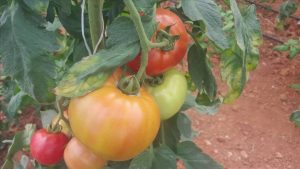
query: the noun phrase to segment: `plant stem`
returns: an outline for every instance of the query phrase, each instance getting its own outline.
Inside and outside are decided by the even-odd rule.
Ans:
[[[88,12],[89,20],[90,32],[93,48],[95,51],[95,48],[103,30],[102,31],[103,25],[105,23],[100,23],[103,21],[102,18],[102,12],[104,0],[89,0],[88,3]]]
[[[139,81],[141,81],[146,69],[148,62],[148,53],[151,48],[161,48],[166,46],[169,45],[170,42],[167,40],[166,39],[161,42],[157,43],[154,43],[149,40],[143,26],[141,18],[139,13],[132,0],[124,0],[124,2],[130,13],[130,17],[134,24],[140,40],[141,50],[141,64],[136,76]]]
[[[135,6],[132,0],[124,0],[124,2],[130,12],[130,16],[136,28],[140,41],[141,48],[142,52],[141,57],[141,63],[140,68],[136,76],[138,80],[141,80],[142,76],[145,71],[148,61],[148,51],[150,50],[149,41],[146,33],[143,27],[142,21],[138,11]]]
[[[142,50],[141,55],[141,64],[136,76],[139,81],[141,80],[143,75],[145,72],[148,62],[148,53],[151,48],[160,48],[165,46],[169,44],[168,40],[165,40],[159,43],[152,43],[148,38],[143,26],[139,13],[132,0],[124,0],[124,2],[128,9],[130,13],[130,17],[132,20],[135,26],[140,40],[141,50]]]
[[[64,100],[60,97],[58,97],[56,101],[56,107],[58,112],[59,118],[56,122],[54,126],[56,129],[58,124],[59,125],[60,120],[62,120],[68,125],[66,125],[70,131],[72,131],[69,125],[69,124],[68,120],[64,117],[63,112],[61,108],[62,108],[62,104],[61,104],[63,101]]]
[[[161,129],[160,127],[161,132],[162,144],[165,145],[166,144],[165,131],[164,123],[165,122],[161,121]]]

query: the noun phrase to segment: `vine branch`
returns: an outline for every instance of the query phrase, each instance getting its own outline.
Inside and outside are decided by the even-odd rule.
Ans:
[[[148,61],[148,53],[151,48],[160,48],[168,45],[170,41],[166,40],[165,40],[159,43],[152,43],[148,38],[143,26],[139,13],[132,0],[124,0],[124,2],[128,9],[130,13],[130,17],[133,22],[135,26],[140,40],[141,50],[141,63],[139,71],[138,71],[136,76],[139,81],[143,78],[142,77],[145,72]]]
[[[97,51],[98,41],[103,39],[101,37],[104,30],[103,31],[104,27],[102,12],[104,1],[105,0],[89,0],[88,3],[88,15],[89,19],[90,33],[93,47],[93,51]]]

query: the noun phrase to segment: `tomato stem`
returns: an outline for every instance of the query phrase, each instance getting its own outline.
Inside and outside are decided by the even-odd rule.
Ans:
[[[52,129],[57,130],[58,126],[59,126],[59,122],[62,120],[67,124],[66,126],[68,127],[69,131],[72,131],[69,125],[69,124],[68,120],[64,117],[62,109],[63,98],[61,97],[57,97],[56,102],[56,106],[58,113],[59,118],[58,119],[54,125],[53,127],[52,125]]]
[[[162,42],[156,43],[151,42],[148,38],[144,28],[142,22],[140,15],[132,0],[124,0],[124,2],[128,9],[130,13],[130,17],[133,22],[135,26],[140,40],[141,50],[141,64],[136,76],[139,81],[141,81],[142,77],[145,73],[146,68],[148,63],[148,53],[151,48],[161,48],[166,46],[169,45],[169,41],[167,40],[163,40]]]
[[[94,51],[96,51],[97,45],[100,38],[101,41],[101,36],[104,30],[103,14],[102,12],[103,8],[104,0],[89,0],[88,3],[88,13],[90,30],[90,34]],[[102,47],[100,48],[104,47],[104,45],[103,40],[100,46]]]
[[[165,132],[164,122],[162,120],[161,122],[161,128],[160,129],[161,137],[162,141],[161,139],[163,145],[167,144],[166,143]]]

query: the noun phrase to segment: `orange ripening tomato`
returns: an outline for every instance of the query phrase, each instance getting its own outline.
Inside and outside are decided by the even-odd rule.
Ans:
[[[164,51],[159,48],[153,48],[149,51],[148,56],[148,64],[146,69],[147,75],[158,75],[165,72],[169,69],[177,65],[182,60],[186,53],[190,42],[190,38],[186,30],[186,26],[178,16],[174,13],[166,9],[161,8],[157,8],[156,15],[156,20],[158,23],[158,29],[163,31],[166,27],[171,26],[169,34],[174,36],[177,35],[179,36],[179,39],[175,41],[174,49],[169,51]],[[132,69],[137,72],[139,69],[141,60],[141,56],[139,54],[136,58],[128,63],[128,66]],[[156,36],[157,32],[153,35]],[[155,40],[155,38],[152,39]]]
[[[78,141],[74,136],[67,145],[64,152],[64,160],[68,168],[69,169],[101,169],[106,165],[106,161],[104,160],[100,157],[96,155],[84,145]]]
[[[70,124],[74,135],[79,140],[96,154],[106,160],[119,161],[124,161],[132,158],[146,149],[153,141],[159,129],[160,123],[160,114],[158,106],[150,94],[142,87],[138,95],[126,95],[116,87],[116,81],[119,77],[113,75],[106,83],[103,87],[82,97],[72,99],[70,102],[68,111]]]

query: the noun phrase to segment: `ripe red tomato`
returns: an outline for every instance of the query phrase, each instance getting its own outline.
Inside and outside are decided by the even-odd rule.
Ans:
[[[57,163],[63,159],[63,156],[64,150],[69,140],[67,136],[61,132],[57,133],[51,133],[49,132],[45,129],[40,129],[33,134],[30,143],[30,151],[33,158],[41,164],[46,165],[53,165]]]
[[[119,78],[115,79],[113,78],[117,76],[112,76],[103,87],[82,97],[72,99],[70,102],[68,112],[70,124],[73,132],[76,138],[90,149],[97,155],[101,156],[104,160],[122,161],[130,159],[137,155],[147,148],[154,139],[158,131],[160,124],[160,115],[158,106],[150,94],[147,93],[144,88],[141,88],[138,95],[127,95],[118,89],[115,82]]]
[[[186,33],[185,25],[179,17],[174,13],[166,9],[161,8],[157,8],[156,15],[156,20],[158,23],[158,29],[164,29],[168,26],[172,26],[169,33],[172,35],[179,35],[180,37],[175,43],[173,50],[168,51],[164,51],[158,48],[154,48],[150,50],[148,58],[148,64],[146,69],[147,75],[157,75],[162,73],[173,67],[179,63],[185,55],[187,51],[188,46],[190,41],[187,31]],[[128,63],[128,66],[137,72],[140,66],[140,62],[141,58],[139,54],[135,59]]]
[[[84,145],[77,140],[74,136],[67,145],[64,152],[64,159],[68,169],[101,169],[105,166],[106,162],[105,160],[104,160],[100,157],[96,155]]]

